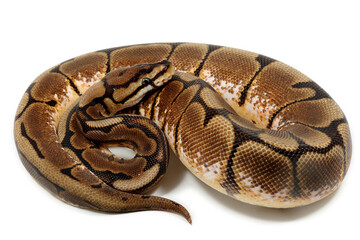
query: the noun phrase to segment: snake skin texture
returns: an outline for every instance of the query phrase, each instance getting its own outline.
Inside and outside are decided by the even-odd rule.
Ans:
[[[16,114],[14,132],[19,155],[25,167],[38,182],[61,200],[78,207],[107,212],[128,212],[144,210],[163,210],[181,214],[191,223],[190,215],[183,206],[170,200],[144,194],[160,180],[167,167],[168,144],[186,167],[201,180],[218,191],[244,202],[268,207],[287,208],[309,204],[325,197],[337,189],[345,176],[350,163],[351,153],[351,138],[348,124],[342,110],[325,91],[305,75],[283,63],[262,55],[238,49],[211,45],[190,43],[158,43],[128,46],[103,50],[83,55],[64,62],[46,71],[31,83],[20,103]],[[121,145],[132,149],[137,153],[133,160],[123,160],[107,150],[109,145]],[[144,92],[144,85],[153,87]],[[165,69],[168,76],[163,76]]]

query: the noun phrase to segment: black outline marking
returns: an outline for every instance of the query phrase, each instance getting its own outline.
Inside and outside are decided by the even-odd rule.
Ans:
[[[57,104],[58,103],[54,100],[49,100],[51,101],[43,102],[46,104],[52,107],[55,107]]]
[[[344,153],[344,166],[343,177],[344,179],[347,170],[346,167],[347,163],[346,154],[346,149],[343,136],[341,134],[338,130],[338,126],[343,123],[347,124],[347,122],[345,118],[341,118],[341,119],[334,120],[326,127],[316,127],[299,122],[295,122],[297,123],[323,133],[327,135],[331,140],[330,144],[328,145],[328,149],[324,148],[322,149],[313,147],[312,151],[315,152],[324,154],[331,150],[334,146],[339,145],[343,149]]]
[[[167,43],[170,44],[172,48],[170,52],[166,58],[166,60],[169,60],[171,57],[173,53],[178,46],[184,44],[181,42],[177,42],[173,43]]]
[[[153,120],[154,120],[154,115],[155,107],[157,100],[157,99],[162,92],[163,88],[159,91],[157,91],[155,95],[152,103],[150,109],[150,119]]]
[[[239,104],[240,107],[244,104],[247,96],[248,91],[250,88],[253,82],[258,75],[265,67],[273,62],[276,62],[276,60],[266,56],[262,55],[259,54],[255,59],[256,61],[260,63],[260,67],[255,73],[251,79],[245,87],[241,93]]]
[[[285,105],[279,108],[271,117],[268,123],[267,128],[269,128],[270,129],[272,125],[274,120],[279,113],[288,107],[294,104],[301,102],[316,100],[327,98],[331,99],[331,98],[328,93],[327,93],[318,85],[314,82],[310,81],[312,82],[300,82],[293,85],[291,86],[294,88],[309,88],[315,91],[315,95],[311,97],[309,97],[305,99],[296,100]]]
[[[111,70],[112,72],[110,64],[111,62],[111,56],[112,52],[116,51],[117,50],[125,48],[135,46],[133,45],[127,45],[129,46],[125,46],[110,48],[104,49],[96,51],[96,52],[101,53],[105,53],[107,56],[107,62],[106,64],[107,68],[105,74],[109,73]],[[114,68],[113,70],[115,70]]]
[[[79,179],[75,178],[72,174],[71,172],[73,168],[77,167],[77,166],[81,165],[80,162],[79,164],[75,164],[74,166],[68,168],[62,169],[59,171],[63,174],[64,174],[77,181],[79,181]]]
[[[178,207],[181,206],[180,204],[174,201],[170,200],[170,202],[174,205]]]
[[[34,87],[36,83],[31,83],[30,85],[25,92],[26,93],[28,94],[28,101],[26,105],[19,114],[15,116],[15,121],[21,117],[22,115],[31,104],[35,102],[39,102],[38,101],[32,98],[31,91],[33,87]]]
[[[206,61],[211,53],[218,49],[222,48],[222,46],[214,45],[208,45],[208,50],[206,54],[202,60],[198,68],[194,71],[194,75],[197,77],[199,76],[202,69]]]
[[[101,183],[95,185],[91,185],[92,188],[97,188],[95,189],[102,188],[102,183],[103,185],[102,181]]]
[[[83,202],[84,202],[93,207],[99,210],[103,209],[102,208],[94,204],[89,201],[84,199]]]
[[[20,156],[20,158],[27,171],[29,172],[31,176],[37,180],[44,188],[51,191],[52,190],[44,186],[45,182],[44,184],[39,178],[45,179],[44,180],[49,184],[53,185],[55,188],[58,195],[62,192],[65,192],[65,189],[52,182],[43,175],[38,169],[38,168],[33,165],[25,156],[20,150],[17,145],[16,145],[18,153]]]
[[[76,93],[80,96],[81,96],[81,94],[78,88],[72,80],[65,74],[61,72],[59,68],[61,67],[61,65],[74,59],[70,59],[70,60],[64,62],[53,68],[50,72],[61,74],[63,76],[69,81],[70,85]]]
[[[51,107],[55,107],[58,103],[57,101],[53,100],[45,101],[35,100],[32,96],[31,92],[33,88],[36,84],[36,82],[32,82],[27,89],[24,94],[27,93],[28,95],[28,101],[25,106],[20,113],[15,116],[15,121],[20,118],[30,105],[34,103],[43,103],[49,105]]]
[[[25,127],[25,125],[22,121],[21,126],[21,135],[27,139],[32,146],[33,148],[36,152],[39,158],[44,159],[45,157],[41,152],[39,148],[38,147],[37,142],[31,138],[30,137],[27,133]]]

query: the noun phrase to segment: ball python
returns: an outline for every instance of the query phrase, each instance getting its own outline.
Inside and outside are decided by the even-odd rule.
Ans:
[[[338,188],[348,169],[351,156],[351,139],[348,123],[341,109],[326,92],[308,77],[286,64],[260,54],[232,48],[212,45],[191,43],[154,43],[119,47],[102,50],[75,57],[45,71],[31,83],[23,96],[17,109],[14,126],[15,141],[21,161],[30,174],[44,187],[60,199],[72,205],[97,211],[112,212],[129,212],[147,210],[161,210],[181,214],[191,223],[190,215],[183,206],[171,200],[148,194],[164,175],[167,166],[170,147],[188,169],[206,184],[223,193],[244,202],[267,207],[286,208],[306,205],[324,198]],[[129,147],[137,154],[129,161],[115,155],[107,148],[112,145]]]

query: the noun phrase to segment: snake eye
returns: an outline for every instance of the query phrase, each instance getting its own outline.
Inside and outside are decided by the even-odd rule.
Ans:
[[[150,84],[151,80],[148,78],[143,78],[142,81],[142,85],[145,86]]]

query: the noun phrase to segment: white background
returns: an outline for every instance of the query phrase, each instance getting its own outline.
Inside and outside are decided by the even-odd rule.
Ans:
[[[305,1],[198,1],[194,0],[164,1],[74,1],[2,1],[0,5],[1,42],[0,46],[1,90],[1,165],[0,176],[1,182],[0,204],[1,210],[0,239],[128,239],[228,239],[359,239],[360,190],[359,137],[359,90],[360,40],[359,33],[360,17],[358,1]],[[214,191],[192,176],[176,159],[172,157],[168,173],[154,194],[173,199],[184,205],[192,215],[193,225],[188,224],[181,216],[163,212],[143,212],[127,214],[101,214],[75,208],[63,203],[52,196],[35,182],[22,165],[17,155],[13,139],[13,120],[17,106],[23,93],[34,78],[49,67],[75,56],[95,50],[130,44],[166,41],[180,41],[209,43],[234,47],[261,53],[282,61],[301,71],[319,83],[342,107],[350,123],[353,139],[353,156],[349,172],[340,190],[327,199],[306,207],[287,210],[270,209],[252,206],[233,200]]]

